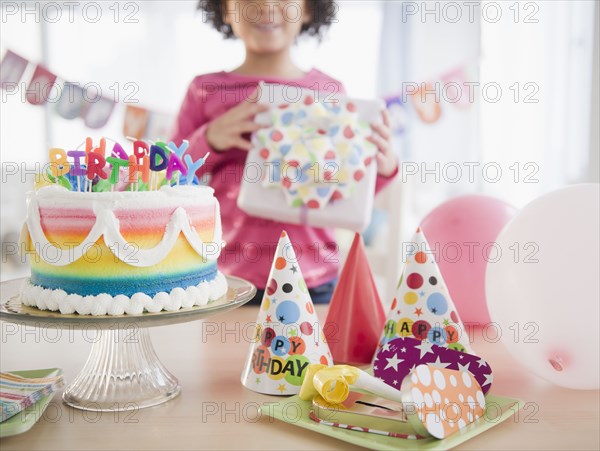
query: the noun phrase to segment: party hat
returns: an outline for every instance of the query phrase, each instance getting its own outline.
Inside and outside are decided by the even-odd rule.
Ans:
[[[425,340],[421,341],[412,337],[398,337],[384,344],[380,351],[379,350],[373,363],[374,375],[389,385],[398,388],[406,376],[413,373],[415,367],[422,364],[462,371],[467,371],[473,375],[481,387],[485,395],[492,386],[493,378],[492,369],[484,359],[476,355],[451,349],[443,346],[438,346]]]
[[[437,345],[472,354],[467,333],[460,319],[442,276],[433,253],[420,227],[411,242],[404,244],[406,260],[404,270],[399,282],[396,295],[392,302],[380,341],[380,346],[397,337],[413,337],[419,340],[424,340]]]
[[[314,363],[330,365],[333,360],[324,335],[318,321],[313,304],[288,235],[283,230],[276,250],[267,285],[258,316],[254,337],[241,379],[242,384],[253,391],[273,395],[291,395],[299,392],[308,365]]]
[[[361,236],[356,234],[333,295],[324,329],[331,352],[335,363],[364,364],[369,364],[377,347],[379,336],[385,320],[385,314],[372,275],[365,252]]]

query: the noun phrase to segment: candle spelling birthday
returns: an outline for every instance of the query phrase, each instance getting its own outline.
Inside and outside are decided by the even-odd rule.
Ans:
[[[185,178],[185,185],[193,184],[196,171],[205,163],[210,153],[194,161],[190,154],[185,154],[189,147],[189,142],[185,140],[179,145],[172,142],[147,142],[140,140],[133,140],[132,153],[128,154],[119,143],[115,142],[109,156],[106,155],[107,144],[105,138],[101,138],[99,144],[95,146],[92,139],[88,137],[85,142],[85,150],[66,150],[59,148],[50,148],[49,155],[50,168],[45,174],[50,183],[62,186],[72,191],[89,192],[118,191],[122,190],[135,191],[154,191],[165,185],[179,185],[181,176]]]

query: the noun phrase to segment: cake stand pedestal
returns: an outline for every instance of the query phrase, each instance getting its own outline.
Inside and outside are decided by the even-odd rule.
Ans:
[[[63,393],[63,400],[67,404],[80,409],[101,411],[137,409],[156,405],[178,396],[180,389],[177,378],[170,373],[160,361],[155,352],[147,328],[133,329],[101,330],[94,343],[86,363],[80,372]]]
[[[78,409],[97,411],[115,411],[134,410],[161,404],[177,396],[180,392],[178,381],[161,362],[155,352],[147,328],[181,323],[201,319],[237,308],[253,298],[256,290],[252,284],[240,278],[227,276],[228,292],[221,298],[205,306],[183,309],[173,312],[146,313],[139,315],[103,316],[64,315],[25,306],[21,303],[20,290],[24,278],[1,283],[0,319],[12,323],[43,328],[48,327],[52,328],[98,330],[98,334],[84,367],[63,392],[63,402]]]

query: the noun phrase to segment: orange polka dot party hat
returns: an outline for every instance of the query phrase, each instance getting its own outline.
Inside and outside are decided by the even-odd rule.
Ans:
[[[290,239],[284,230],[280,237],[261,304],[249,353],[241,378],[242,384],[247,388],[260,393],[272,395],[293,395],[299,392],[308,365],[316,363],[331,365],[332,357],[317,316]]]
[[[462,352],[473,353],[469,344],[469,339],[443,278],[436,260],[440,257],[438,253],[433,252],[420,227],[410,242],[404,244],[405,267],[398,283],[396,295],[391,304],[380,340],[379,347],[398,337],[410,337]]]

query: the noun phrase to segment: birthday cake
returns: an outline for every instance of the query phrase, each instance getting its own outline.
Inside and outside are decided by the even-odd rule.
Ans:
[[[226,278],[218,271],[217,262],[222,246],[222,236],[219,204],[210,187],[189,184],[179,185],[177,177],[172,176],[160,187],[155,174],[148,173],[131,178],[124,191],[115,191],[120,172],[127,171],[127,164],[114,162],[115,157],[105,157],[86,152],[85,175],[77,175],[71,169],[79,164],[68,164],[64,156],[48,175],[53,182],[28,194],[27,217],[21,240],[30,261],[31,277],[26,280],[22,289],[22,304],[44,310],[59,311],[64,314],[99,315],[139,314],[146,312],[172,311],[206,304],[223,296],[227,290]],[[140,165],[162,170],[175,158],[182,162],[176,152],[160,152],[157,158],[147,145],[148,155],[140,153]],[[81,190],[69,189],[66,175],[80,178]],[[116,175],[112,178],[99,176],[106,168]],[[187,167],[181,163],[178,170],[184,175]],[[102,189],[102,181],[109,182]],[[147,164],[149,155],[153,164]],[[190,161],[188,167],[192,168],[194,162]],[[57,159],[51,155],[51,162]]]

